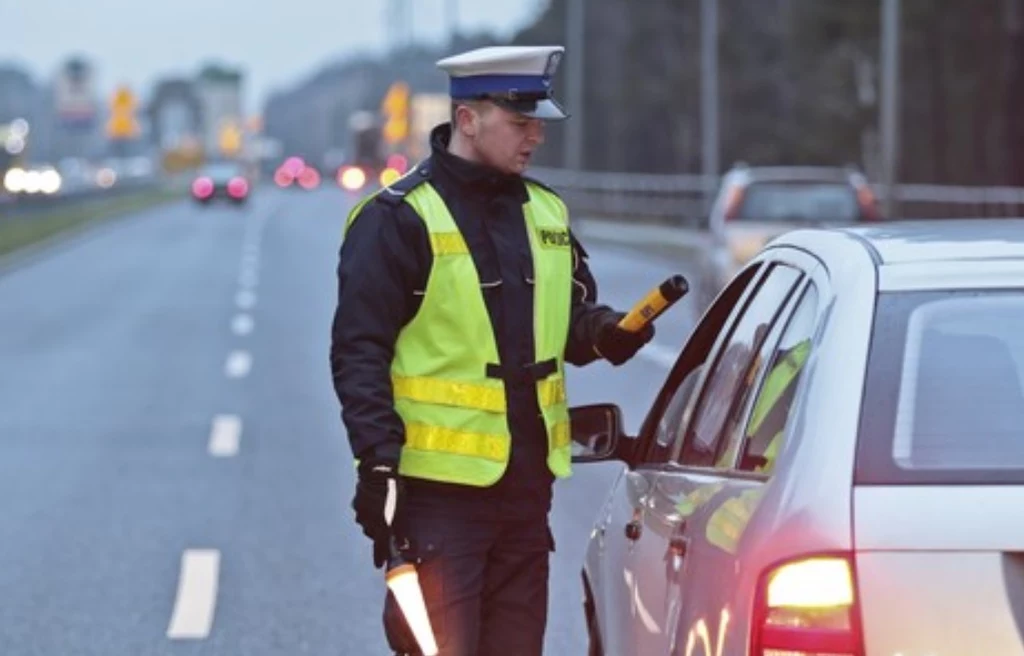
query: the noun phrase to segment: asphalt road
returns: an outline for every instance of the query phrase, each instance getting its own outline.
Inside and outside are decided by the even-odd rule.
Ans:
[[[246,208],[198,207],[185,201],[123,218],[0,267],[0,653],[6,656],[212,654],[223,655],[386,654],[381,627],[382,577],[371,565],[369,545],[352,520],[353,465],[330,380],[327,356],[335,290],[334,271],[341,227],[352,199],[335,190],[311,193],[262,190]],[[621,466],[579,465],[573,478],[558,485],[552,519],[557,545],[553,563],[547,653],[585,654],[578,574],[586,540],[607,487]],[[656,343],[620,369],[600,363],[570,372],[570,402],[619,402],[630,430],[638,427],[694,317],[687,301],[660,319]],[[595,244],[589,251],[603,300],[623,309],[681,265]]]

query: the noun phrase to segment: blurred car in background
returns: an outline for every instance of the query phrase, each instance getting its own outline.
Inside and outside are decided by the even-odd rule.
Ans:
[[[200,171],[191,186],[191,192],[194,199],[198,202],[206,204],[218,199],[224,199],[236,204],[242,204],[247,200],[251,190],[250,176],[242,163],[234,161],[215,161],[207,164]]]
[[[881,220],[876,199],[864,175],[851,168],[779,166],[754,167],[739,163],[725,175],[709,216],[711,247],[702,264],[701,304],[705,307],[733,276],[773,238],[798,228],[853,225]]]

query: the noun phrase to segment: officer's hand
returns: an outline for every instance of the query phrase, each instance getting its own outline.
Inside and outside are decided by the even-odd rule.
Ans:
[[[398,473],[397,463],[371,460],[360,463],[356,492],[352,503],[356,518],[366,536],[374,542],[374,565],[378,568],[385,564],[389,553],[389,539],[392,534],[399,536],[404,534],[403,482]]]
[[[655,333],[653,324],[648,324],[640,331],[635,333],[619,328],[618,323],[626,315],[622,313],[614,313],[609,315],[609,319],[601,328],[595,348],[601,356],[616,366],[620,365],[632,358],[644,345],[652,339]]]

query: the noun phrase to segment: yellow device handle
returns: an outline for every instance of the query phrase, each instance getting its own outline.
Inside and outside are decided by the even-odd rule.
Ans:
[[[652,290],[639,302],[635,305],[619,323],[619,327],[630,332],[640,332],[644,327],[655,319],[685,295],[689,290],[689,286],[684,276],[678,274],[669,278]]]

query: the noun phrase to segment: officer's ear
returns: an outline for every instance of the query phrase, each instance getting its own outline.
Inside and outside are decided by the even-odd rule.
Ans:
[[[452,115],[453,128],[467,137],[476,137],[480,130],[480,126],[484,113],[489,108],[486,103],[474,101],[466,101],[453,104]]]

